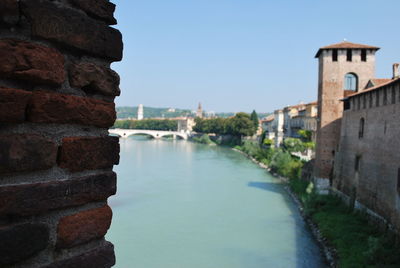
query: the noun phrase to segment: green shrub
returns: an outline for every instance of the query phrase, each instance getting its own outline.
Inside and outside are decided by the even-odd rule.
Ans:
[[[282,176],[293,179],[300,178],[301,176],[301,169],[303,165],[303,163],[299,160],[292,157],[288,152],[281,150],[275,150],[271,158],[270,164],[269,165],[272,171],[276,172],[277,173]]]
[[[195,137],[194,136],[193,141],[204,144],[210,145],[215,144],[210,138],[207,134],[204,134],[200,137]]]
[[[396,243],[393,235],[387,233],[383,233],[375,226],[369,224],[365,215],[359,212],[354,212],[350,207],[346,206],[340,198],[330,195],[317,195],[310,186],[312,183],[297,179],[292,179],[289,184],[293,192],[297,194],[304,206],[305,212],[317,225],[322,234],[337,251],[338,257],[338,266],[342,268],[375,267],[400,267],[400,247]]]

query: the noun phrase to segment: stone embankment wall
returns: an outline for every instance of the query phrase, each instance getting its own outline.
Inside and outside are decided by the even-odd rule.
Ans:
[[[115,262],[113,245],[103,239],[111,223],[112,213],[106,199],[116,193],[116,174],[111,170],[119,160],[119,149],[118,138],[108,136],[108,128],[112,126],[116,118],[114,98],[119,95],[119,76],[110,69],[110,63],[122,59],[122,38],[119,31],[109,26],[116,23],[113,14],[115,5],[106,0],[3,0],[0,4],[0,222],[0,267],[112,267]]]

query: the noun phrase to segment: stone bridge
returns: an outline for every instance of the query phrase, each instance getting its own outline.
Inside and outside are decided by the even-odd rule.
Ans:
[[[133,129],[121,129],[117,128],[115,129],[109,129],[109,133],[112,134],[118,135],[119,137],[126,138],[133,135],[142,135],[140,134],[148,135],[154,138],[155,139],[159,139],[166,136],[171,136],[175,139],[178,137],[183,138],[181,139],[187,140],[189,135],[185,132],[171,131],[149,130]]]

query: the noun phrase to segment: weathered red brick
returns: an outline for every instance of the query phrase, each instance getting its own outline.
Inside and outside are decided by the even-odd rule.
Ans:
[[[70,257],[69,259],[60,260],[42,268],[86,268],[109,268],[115,265],[115,260],[114,247],[110,242],[105,242],[104,244],[96,248],[79,255]]]
[[[0,21],[5,23],[8,24],[16,24],[19,20],[19,9],[18,0],[3,0],[1,1],[0,10]]]
[[[94,239],[103,237],[106,233],[110,226],[112,217],[112,212],[110,207],[106,205],[102,207],[80,212],[72,215],[66,216],[60,219],[57,229],[57,248],[69,248],[79,244],[85,243],[89,241]]]
[[[55,143],[48,139],[36,134],[11,134],[9,135],[0,135],[0,174],[3,173],[40,170],[48,169],[56,164],[58,146]]]
[[[29,20],[31,24],[31,31],[33,36],[55,41],[67,46],[81,50],[90,54],[106,58],[111,60],[118,61],[122,59],[122,34],[117,30],[86,16],[80,12],[75,10],[61,7],[48,1],[40,0],[21,0],[22,12]]]
[[[0,77],[4,78],[19,79],[27,81],[37,84],[60,85],[65,81],[64,58],[57,50],[45,46],[30,42],[12,39],[2,39],[0,42]]]
[[[7,123],[14,123],[23,122],[25,119],[25,115],[28,102],[31,96],[31,92],[17,89],[8,88],[0,87],[0,122]]]
[[[98,93],[111,96],[116,96],[120,95],[119,83],[120,81],[118,74],[109,68],[108,68],[91,63],[80,63],[78,64],[72,64],[69,69],[69,74],[70,84],[74,87],[81,88],[85,91],[89,93]]]
[[[97,169],[110,168],[115,164],[119,164],[119,141],[118,137],[70,137],[62,139],[62,146],[60,150],[58,161],[60,167],[68,169],[72,172]]]
[[[25,216],[39,214],[56,209],[81,205],[90,202],[106,200],[110,196],[115,194],[116,190],[116,176],[114,172],[106,172],[100,174],[74,178],[68,180],[64,180],[26,184],[10,185],[0,187],[0,218],[11,216]]]
[[[38,123],[50,123],[94,125],[95,126],[107,128],[113,125],[116,118],[115,105],[116,104],[94,99],[44,91],[34,91],[28,108],[28,121]]]
[[[47,247],[47,245],[49,238],[49,230],[47,226],[43,224],[35,223],[26,223],[24,224],[15,225],[9,226],[0,226],[0,266],[16,263],[28,258],[36,254]]]
[[[113,14],[115,10],[115,4],[112,3],[107,0],[70,0],[71,3],[78,8],[79,8],[84,11],[90,16],[94,17],[94,18],[102,20],[111,25],[113,25],[117,23],[116,19],[114,18]]]

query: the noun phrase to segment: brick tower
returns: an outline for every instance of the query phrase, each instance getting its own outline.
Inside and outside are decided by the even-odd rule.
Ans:
[[[343,42],[320,48],[315,56],[319,61],[318,96],[318,120],[317,133],[316,156],[314,175],[317,183],[322,183],[322,186],[329,186],[329,180],[332,176],[333,164],[335,154],[338,149],[340,134],[341,119],[343,112],[343,104],[340,100],[347,95],[364,89],[370,79],[374,78],[375,72],[375,53],[379,48],[377,47],[347,42]]]

